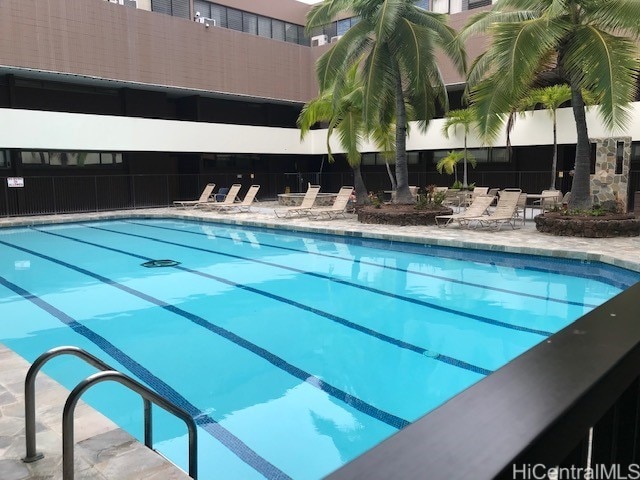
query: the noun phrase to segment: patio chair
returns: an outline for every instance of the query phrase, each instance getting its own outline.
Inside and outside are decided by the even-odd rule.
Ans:
[[[562,202],[562,192],[558,190],[543,190],[541,194],[541,198],[533,202],[533,204],[539,206],[542,212],[556,206]]]
[[[241,184],[233,184],[230,188],[223,202],[209,202],[201,207],[210,210],[219,210],[227,207],[234,204],[236,200],[237,195],[241,188]]]
[[[354,189],[352,186],[343,186],[338,193],[332,206],[324,208],[313,208],[309,213],[309,217],[313,219],[319,219],[325,217],[328,219],[333,219],[340,216],[346,218],[347,207]]]
[[[460,226],[467,226],[468,224],[467,219],[476,219],[484,214],[494,200],[494,196],[482,195],[478,195],[465,211],[459,213],[446,215],[439,215],[435,217],[436,225],[439,227],[445,227],[454,221],[458,222]],[[446,223],[442,223],[438,220],[442,220],[446,218]]]
[[[308,215],[314,204],[317,196],[320,190],[320,185],[309,185],[308,189],[303,198],[301,205],[282,209],[275,209],[274,212],[278,218],[290,218],[297,215],[297,216]]]
[[[223,202],[225,199],[229,191],[229,187],[221,187],[215,195],[213,195],[213,201],[216,202]]]
[[[238,203],[227,204],[221,203],[218,210],[224,212],[249,212],[252,205],[255,199],[257,193],[260,188],[260,185],[252,185],[247,192],[242,202]]]
[[[210,183],[205,186],[198,200],[179,200],[173,201],[173,206],[185,208],[190,207],[196,207],[202,204],[209,203],[209,198],[210,198],[215,187],[215,183]]]
[[[481,227],[488,227],[492,226],[499,231],[503,224],[508,224],[514,229],[516,228],[517,210],[518,202],[522,193],[520,190],[513,189],[509,191],[504,190],[500,192],[500,196],[494,211],[490,215],[482,217],[478,217],[472,220],[477,220]]]

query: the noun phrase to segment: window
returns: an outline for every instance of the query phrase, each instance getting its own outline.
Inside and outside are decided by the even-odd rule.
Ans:
[[[216,21],[216,25],[222,27],[227,28],[228,25],[227,20],[227,8],[219,5],[213,4],[212,3],[210,17]]]
[[[0,168],[8,168],[11,166],[10,163],[10,156],[8,151],[4,150],[0,150]]]
[[[194,11],[195,13],[199,13],[201,17],[210,18],[211,18],[211,5],[209,2],[202,0],[194,0]]]
[[[348,30],[351,28],[351,20],[349,17],[348,19],[338,20],[337,25],[337,35],[343,35]]]
[[[258,16],[258,35],[263,37],[270,38],[272,34],[271,29],[271,19],[266,17]]]
[[[420,162],[419,161],[420,152],[407,152],[407,164],[410,165],[416,165]]]
[[[238,10],[227,8],[227,27],[234,30],[241,31],[243,30],[242,23],[242,11]]]
[[[257,35],[257,24],[258,18],[257,20],[257,15],[245,12],[242,13],[243,21],[243,30],[245,33],[249,33]]]
[[[277,20],[273,19],[275,20],[272,20],[272,38],[276,40],[285,41],[285,25],[283,21]]]
[[[292,24],[288,23],[285,23],[285,41],[293,43],[298,43],[298,30],[297,25]]]
[[[622,174],[623,172],[624,154],[624,142],[620,141],[619,140],[616,144],[616,155],[615,174]]]
[[[57,151],[53,152],[39,151],[24,151],[20,153],[23,165],[45,166],[62,166],[77,167],[122,164],[122,153],[80,152],[75,152]]]
[[[597,144],[595,143],[591,143],[590,146],[591,147],[590,152],[590,174],[595,174],[596,164],[596,160]]]
[[[425,10],[429,10],[429,0],[419,0],[415,2],[415,4],[416,6]]]
[[[361,161],[362,165],[375,165],[376,163],[376,153],[364,153],[366,154],[362,154]]]

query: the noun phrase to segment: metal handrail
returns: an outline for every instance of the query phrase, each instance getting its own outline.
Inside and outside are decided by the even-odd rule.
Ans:
[[[103,361],[81,348],[72,346],[64,346],[51,349],[38,357],[30,367],[25,378],[25,421],[26,455],[22,460],[27,463],[34,462],[44,457],[43,453],[38,453],[36,447],[35,394],[35,382],[37,374],[47,361],[55,357],[66,354],[76,356],[102,371],[89,377],[76,386],[69,396],[65,405],[63,413],[63,479],[68,480],[73,480],[73,412],[80,395],[93,384],[108,380],[114,380],[135,391],[143,397],[144,407],[144,427],[145,445],[152,450],[152,418],[151,401],[186,422],[189,433],[189,476],[197,479],[197,432],[195,422],[187,412],[176,406],[145,386],[115,369]],[[65,422],[70,422],[70,436],[71,448],[64,446],[69,442],[65,436]],[[70,455],[70,465],[66,465],[69,461],[65,459],[65,450]],[[71,418],[65,421],[65,412],[69,409]]]
[[[152,402],[186,422],[189,435],[189,476],[197,480],[197,433],[195,421],[189,414],[137,381],[118,371],[103,371],[91,375],[78,384],[72,391],[67,399],[63,411],[62,424],[63,480],[74,480],[74,415],[75,407],[82,394],[94,385],[106,381],[115,381],[143,396],[145,417],[145,445],[150,448],[152,443],[151,412],[151,402]]]

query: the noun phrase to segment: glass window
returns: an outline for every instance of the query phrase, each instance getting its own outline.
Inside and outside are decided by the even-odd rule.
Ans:
[[[9,152],[4,150],[0,150],[0,168],[6,168],[10,167],[10,157]]]
[[[196,17],[198,12],[201,17],[211,18],[211,5],[209,2],[202,0],[194,0],[194,14]]]
[[[337,23],[337,35],[343,35],[351,26],[351,19],[349,18],[347,19],[339,20]]]
[[[271,19],[266,17],[258,16],[258,35],[267,38],[271,38]]]
[[[272,22],[272,38],[277,40],[284,41],[285,41],[285,25],[283,21],[273,19]]]
[[[243,18],[243,32],[257,35],[257,15],[251,13],[243,12],[242,16]]]
[[[210,17],[216,21],[216,26],[225,27],[226,29],[228,24],[227,21],[227,8],[219,5],[213,4],[212,3]]]
[[[100,165],[100,154],[96,152],[77,152],[77,162],[78,166],[95,165]]]
[[[100,156],[100,163],[103,164],[121,164],[122,162],[122,154],[120,153],[116,153],[113,152],[109,153],[101,153]]]
[[[329,40],[330,39],[335,36],[337,36],[337,22],[333,22],[324,26],[324,34],[328,36]]]
[[[376,161],[376,153],[364,153],[366,154],[362,154],[362,156],[361,161],[362,165],[375,165]]]
[[[298,32],[297,25],[291,24],[289,23],[285,23],[285,41],[293,43],[298,43]]]
[[[478,163],[487,163],[489,160],[489,149],[487,148],[483,148],[479,149],[469,149],[467,150],[469,154],[473,156]]]
[[[24,151],[21,154],[21,160],[23,164],[49,165],[49,157],[48,152]]]
[[[308,46],[310,46],[310,40],[309,38],[305,36],[305,30],[304,26],[302,26],[298,25],[298,44]]]
[[[419,162],[419,152],[407,152],[407,164],[410,165],[417,165]]]
[[[415,4],[416,6],[425,10],[429,10],[429,0],[419,0],[415,2]]]
[[[490,159],[491,157],[491,162],[496,163],[507,163],[508,161],[507,149],[505,148],[491,148],[491,152]]]
[[[242,25],[242,11],[238,10],[227,8],[227,27],[234,30],[241,31],[243,30]]]

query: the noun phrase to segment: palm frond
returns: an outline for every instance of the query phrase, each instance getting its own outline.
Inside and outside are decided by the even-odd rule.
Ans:
[[[325,25],[331,22],[337,14],[349,8],[352,2],[349,0],[325,0],[313,6],[306,16],[306,23],[305,32],[308,36],[314,28]]]
[[[320,90],[323,91],[333,86],[337,78],[341,76],[350,61],[353,63],[353,51],[359,51],[367,41],[367,33],[371,31],[372,26],[367,22],[361,21],[346,32],[340,42],[335,43],[331,49],[326,52],[317,60],[316,67],[316,71]]]
[[[637,48],[634,42],[628,39],[611,35],[590,25],[586,25],[576,29],[568,46],[564,59],[564,67],[573,78],[579,79],[580,87],[591,91],[600,101],[598,112],[605,125],[611,129],[622,127],[629,119],[628,103],[634,100],[637,87],[637,73],[640,69],[640,62],[637,55]]]
[[[596,25],[600,28],[613,34],[618,34],[622,33],[636,38],[640,37],[640,2],[637,0],[608,0],[600,2],[593,2],[583,7],[585,24],[589,24]]]
[[[297,124],[301,131],[300,136],[302,140],[310,130],[313,125],[319,122],[328,122],[333,117],[334,111],[332,104],[332,100],[329,94],[325,93],[305,104],[301,111],[297,120]]]
[[[395,90],[396,67],[386,45],[381,42],[376,42],[370,54],[365,60],[362,73],[364,89],[363,96],[363,115],[367,125],[371,125],[375,119],[375,113],[377,109],[377,99],[381,97],[393,97]]]

